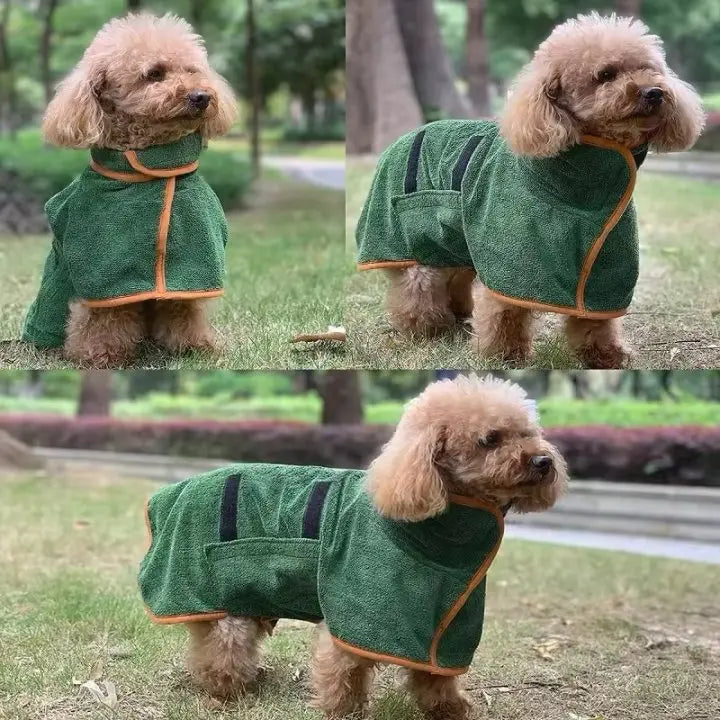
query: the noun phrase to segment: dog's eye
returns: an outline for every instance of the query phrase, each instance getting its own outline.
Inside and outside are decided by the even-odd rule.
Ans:
[[[153,82],[159,82],[165,79],[166,71],[164,67],[156,66],[147,71],[144,76],[146,80]]]
[[[616,79],[618,72],[616,68],[611,66],[602,69],[597,75],[597,80],[601,83],[611,82]]]
[[[480,439],[478,442],[479,445],[484,448],[494,448],[500,443],[501,439],[501,434],[498,430],[493,430],[488,432],[485,437]]]

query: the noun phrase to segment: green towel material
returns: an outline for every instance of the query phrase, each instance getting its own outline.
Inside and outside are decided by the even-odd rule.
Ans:
[[[352,652],[383,661],[450,675],[465,672],[480,641],[484,617],[485,575],[503,536],[503,516],[497,509],[480,501],[452,496],[448,510],[437,517],[414,523],[392,521],[377,514],[365,489],[364,471],[263,464],[238,464],[163,488],[152,496],[147,507],[151,544],[140,566],[139,587],[148,611],[155,622],[167,623],[216,619],[226,614],[317,621],[324,619],[335,641]]]
[[[67,187],[48,201],[45,207],[53,237],[40,288],[25,320],[22,339],[42,347],[56,347],[64,343],[69,301],[76,299],[95,307],[108,307],[146,300],[185,299],[222,295],[224,276],[224,250],[227,240],[227,225],[219,200],[207,183],[195,170],[202,147],[201,135],[194,133],[175,142],[129,153],[97,148],[91,149],[91,164]],[[120,173],[120,180],[106,175]]]
[[[632,151],[609,141],[584,135],[581,143],[551,159],[514,156],[499,133],[497,123],[485,121],[442,120],[401,137],[382,154],[356,231],[360,269],[418,264],[437,267],[470,267],[488,289],[514,304],[584,317],[613,317],[623,315],[631,301],[638,274],[638,244],[636,219],[632,198],[637,168],[647,154],[645,145]]]

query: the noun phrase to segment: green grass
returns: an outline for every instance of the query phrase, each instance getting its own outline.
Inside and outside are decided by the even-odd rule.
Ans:
[[[716,92],[712,93],[709,93],[702,96],[703,107],[704,106],[706,110],[720,110],[720,92]]]
[[[324,331],[329,324],[342,325],[345,275],[351,271],[342,244],[344,201],[342,193],[296,182],[269,171],[251,196],[246,210],[228,214],[230,239],[228,244],[226,294],[216,305],[214,319],[224,345],[220,356],[198,353],[182,357],[170,357],[159,348],[143,347],[135,366],[153,368],[252,368],[335,367],[348,365],[344,349],[325,345],[305,347],[292,346],[289,342],[296,333]],[[0,289],[0,340],[8,341],[19,337],[24,313],[34,297],[49,244],[49,236],[29,237],[0,236],[0,263],[6,270]],[[41,353],[16,342],[4,342],[0,347],[0,367],[56,369],[71,366],[57,353]]]
[[[301,157],[310,160],[314,159],[321,160],[345,160],[345,146],[343,142],[332,141],[312,142],[292,142],[286,141],[279,137],[264,135],[262,141],[261,150],[264,155]],[[212,145],[218,149],[249,153],[251,149],[247,137],[232,137],[215,140]]]
[[[716,280],[720,264],[720,193],[717,183],[658,175],[640,171],[635,195],[640,228],[641,256],[640,277],[630,315],[625,319],[626,337],[636,353],[634,368],[691,368],[720,366],[720,286]],[[406,338],[393,331],[388,323],[384,306],[386,280],[381,272],[353,273],[347,287],[346,323],[349,333],[352,364],[359,367],[432,368],[497,368],[498,362],[488,363],[471,351],[469,330],[462,326],[440,339]],[[532,366],[571,369],[578,366],[561,332],[561,318],[545,314],[536,342]],[[352,258],[354,251],[354,229],[372,178],[374,162],[367,159],[354,159],[348,163],[347,188],[347,235],[348,257]]]
[[[154,393],[135,400],[118,400],[113,403],[113,415],[118,418],[137,419],[189,418],[223,420],[269,419],[308,422],[319,422],[321,415],[321,402],[317,394],[248,398],[177,396],[159,393]],[[544,427],[572,426],[598,424],[619,427],[686,425],[720,426],[720,403],[686,399],[676,402],[655,402],[613,398],[609,399],[577,400],[553,397],[541,400],[538,405]],[[72,416],[77,408],[73,399],[49,398],[24,398],[0,396],[0,412],[15,413],[45,413]],[[404,403],[400,401],[386,401],[365,404],[365,422],[372,424],[396,424],[402,414]]]
[[[312,627],[301,623],[282,623],[267,644],[265,679],[259,690],[237,703],[222,705],[193,690],[183,667],[184,629],[152,625],[145,615],[136,589],[135,572],[146,543],[141,506],[155,486],[147,481],[116,481],[102,472],[71,478],[3,475],[0,480],[0,705],[3,720],[86,720],[104,718],[123,720],[320,720],[319,714],[306,708]],[[462,680],[476,706],[477,716],[500,720],[531,718],[535,720],[656,720],[660,718],[712,720],[720,713],[720,676],[717,671],[720,577],[716,567],[624,554],[506,540],[488,576],[485,634],[470,672]],[[401,673],[388,667],[376,678],[371,720],[420,720],[417,712],[401,688]],[[116,684],[118,703],[113,713],[104,709],[80,683],[92,678]]]

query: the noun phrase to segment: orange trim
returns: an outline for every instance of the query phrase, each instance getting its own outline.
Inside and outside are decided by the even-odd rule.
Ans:
[[[492,296],[504,302],[537,311],[558,313],[588,319],[609,319],[621,317],[627,314],[627,309],[608,311],[593,311],[581,310],[576,307],[554,305],[531,301],[502,294],[489,288],[485,287],[485,290]]]
[[[171,178],[192,172],[197,169],[199,165],[199,161],[195,161],[179,167],[167,169],[152,169],[145,166],[139,161],[136,151],[129,150],[123,153],[131,167],[141,173],[156,178]]]
[[[185,614],[162,616],[156,616],[146,605],[144,608],[145,612],[152,621],[157,624],[171,624],[191,622],[197,622],[219,620],[229,616],[226,612],[222,611],[191,614]]]
[[[399,269],[411,267],[419,265],[418,261],[412,260],[398,260],[396,261],[380,261],[364,263],[358,263],[357,268],[359,271],[384,268],[390,268]]]
[[[440,622],[436,629],[431,642],[429,656],[431,665],[437,666],[437,649],[444,633],[465,604],[472,593],[486,576],[487,572],[499,549],[504,533],[504,517],[499,509],[493,505],[477,498],[470,498],[453,494],[450,498],[451,502],[477,508],[482,508],[493,513],[497,519],[499,530],[498,538],[495,545],[484,561],[471,578],[466,588]]]
[[[159,218],[158,233],[156,249],[156,264],[155,268],[156,286],[156,291],[163,295],[166,291],[165,268],[165,261],[172,206],[175,190],[176,181],[175,177],[170,177],[166,183],[164,194],[162,210]]]
[[[353,654],[366,658],[380,662],[400,665],[410,669],[425,671],[434,674],[446,676],[453,676],[462,674],[468,671],[468,666],[457,668],[449,668],[441,667],[435,664],[412,661],[405,658],[374,652],[339,639],[331,635],[333,642],[342,649]]]
[[[161,293],[156,290],[115,297],[103,300],[82,300],[82,303],[88,307],[97,308],[113,307],[150,300],[156,300],[160,301],[169,300],[189,300],[201,298],[212,298],[224,295],[224,289],[213,289],[211,290],[187,291],[166,291]]]
[[[139,173],[129,173],[112,170],[101,165],[91,158],[90,162],[90,166],[94,171],[103,176],[108,178],[125,182],[134,183],[147,182],[155,179],[154,177]]]
[[[594,264],[609,234],[619,221],[630,203],[636,182],[637,170],[631,151],[625,146],[603,138],[587,135],[583,135],[580,140],[585,144],[618,151],[627,163],[630,174],[630,180],[617,206],[606,222],[601,232],[593,242],[584,260],[577,288],[576,297],[577,309],[583,313],[582,317],[590,317],[586,313],[584,298],[587,282]]]

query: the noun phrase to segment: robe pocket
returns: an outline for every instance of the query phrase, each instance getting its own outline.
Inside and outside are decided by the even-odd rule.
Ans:
[[[410,257],[423,264],[438,266],[465,266],[469,264],[463,230],[461,193],[457,191],[424,190],[406,195],[394,196],[391,201],[410,253]]]
[[[209,544],[204,547],[205,554],[210,566],[216,592],[222,603],[221,607],[230,614],[242,614],[265,617],[281,617],[308,620],[319,620],[322,616],[318,600],[317,579],[320,545],[319,540],[304,538],[260,538],[246,538]]]

